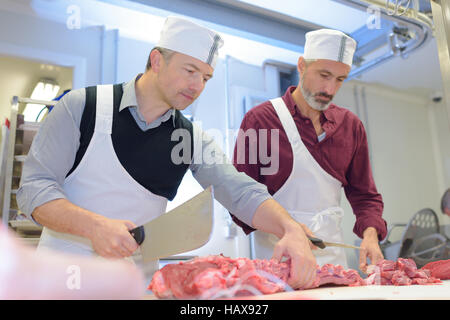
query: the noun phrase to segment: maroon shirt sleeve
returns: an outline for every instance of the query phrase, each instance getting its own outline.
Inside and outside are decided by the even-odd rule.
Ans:
[[[368,146],[366,133],[364,129],[363,125],[360,121],[356,129],[357,144],[356,150],[346,174],[347,184],[344,188],[345,194],[351,205],[356,218],[356,222],[352,231],[362,239],[364,230],[369,227],[374,227],[377,231],[379,240],[384,239],[387,233],[386,221],[382,217],[383,207],[384,207],[381,194],[378,193],[376,187],[373,177],[370,162]]]

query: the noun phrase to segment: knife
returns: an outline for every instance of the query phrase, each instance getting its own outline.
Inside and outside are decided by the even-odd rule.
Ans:
[[[326,247],[330,246],[335,247],[339,247],[355,249],[361,249],[361,247],[345,244],[340,243],[326,242],[321,239],[313,237],[308,236],[308,238],[313,244],[321,249],[323,249]]]
[[[213,223],[213,187],[210,186],[196,196],[177,207],[143,225],[129,231],[140,247],[144,262],[153,261],[165,257],[185,252],[199,248],[208,242],[211,235]]]

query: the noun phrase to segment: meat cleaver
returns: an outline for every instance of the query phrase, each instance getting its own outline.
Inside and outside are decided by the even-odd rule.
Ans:
[[[196,249],[207,243],[211,235],[213,224],[213,187],[210,186],[194,197],[168,212],[135,229],[129,231],[140,247],[144,262],[146,262]]]

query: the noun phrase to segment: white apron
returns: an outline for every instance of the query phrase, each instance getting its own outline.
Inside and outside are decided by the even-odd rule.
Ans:
[[[154,194],[146,189],[131,177],[121,164],[114,150],[111,137],[113,113],[113,85],[99,85],[97,89],[97,99],[95,129],[89,145],[81,161],[77,167],[65,180],[63,187],[68,200],[78,206],[109,218],[116,219],[129,220],[139,226],[157,217],[165,212],[168,199]],[[57,232],[44,227],[41,236],[38,249],[51,249],[71,253],[99,257],[94,251],[89,239],[69,234]],[[141,265],[141,256],[138,249],[133,257],[137,265],[141,267],[148,281],[154,271],[158,269],[160,262],[156,261],[145,265]]]
[[[306,148],[301,139],[299,132],[289,111],[282,98],[276,98],[271,101],[286,133],[293,151],[293,167],[290,175],[284,184],[273,196],[289,213],[296,221],[304,224],[319,238],[325,241],[336,242],[343,242],[343,236],[341,228],[341,222],[343,215],[343,210],[340,205],[342,183],[323,170]],[[254,247],[255,257],[261,259],[271,259],[274,246],[279,239],[271,234],[259,231],[254,231]],[[327,263],[338,264],[347,268],[347,260],[343,248],[329,247],[322,249],[313,250],[318,264],[323,265]]]

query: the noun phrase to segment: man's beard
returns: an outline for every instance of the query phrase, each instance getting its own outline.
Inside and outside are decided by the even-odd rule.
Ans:
[[[305,100],[308,104],[310,106],[314,109],[319,111],[323,111],[327,109],[331,103],[333,98],[333,96],[331,96],[323,92],[321,92],[314,94],[310,91],[304,86],[304,81],[306,74],[306,72],[302,79],[300,85],[300,89],[303,96]],[[325,103],[316,100],[315,98],[320,96],[325,97],[325,98],[329,98],[329,101]]]

